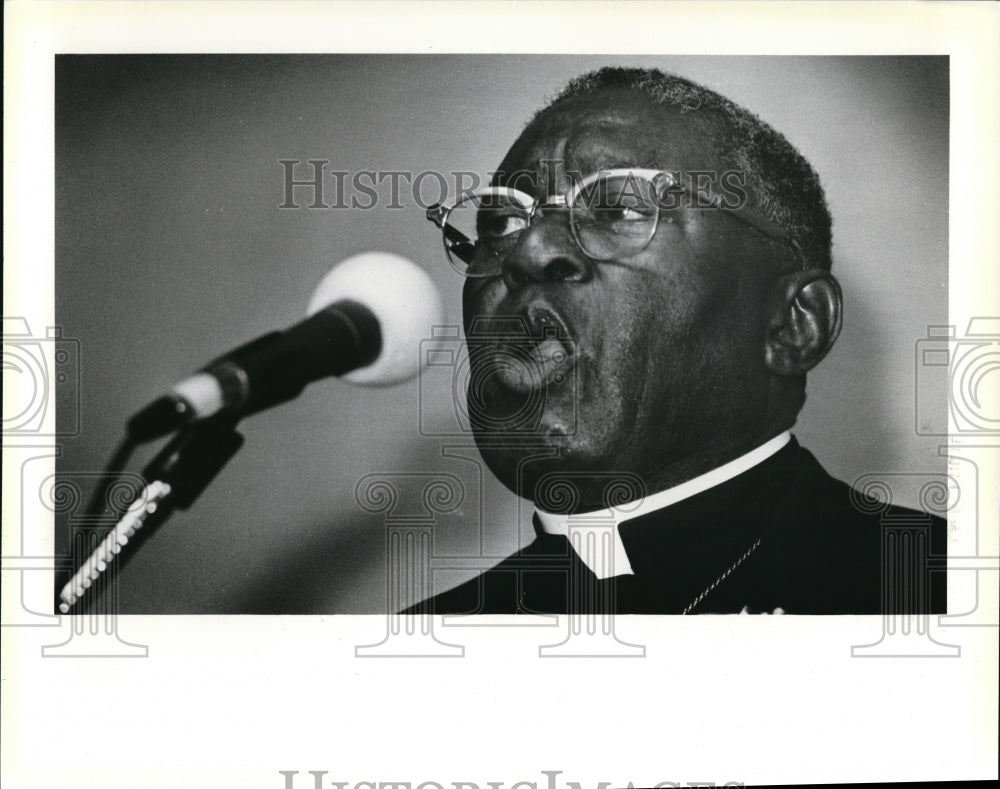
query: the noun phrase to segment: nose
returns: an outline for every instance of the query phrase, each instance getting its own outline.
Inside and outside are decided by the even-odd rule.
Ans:
[[[566,210],[538,210],[527,229],[523,231],[514,248],[501,265],[501,276],[509,291],[531,283],[582,282],[591,276],[591,264],[572,237]]]

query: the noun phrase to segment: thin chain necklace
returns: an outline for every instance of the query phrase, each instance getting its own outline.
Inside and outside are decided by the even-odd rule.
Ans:
[[[717,578],[702,592],[682,611],[682,615],[688,614],[712,591],[723,581],[753,553],[761,543],[761,539],[758,538],[756,542],[741,556],[721,575]],[[529,613],[523,607],[525,595],[523,591],[519,596],[516,606],[516,613]]]
[[[682,615],[688,614],[712,591],[755,551],[760,544],[761,540],[759,539],[740,557],[720,576],[702,592],[682,611]]]

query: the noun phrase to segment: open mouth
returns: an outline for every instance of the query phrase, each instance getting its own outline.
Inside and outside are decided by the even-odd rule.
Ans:
[[[468,335],[470,353],[474,374],[480,385],[492,383],[514,393],[527,394],[566,384],[573,371],[574,359],[574,342],[565,322],[559,314],[544,304],[534,303],[516,315],[507,317],[493,317],[474,324]]]

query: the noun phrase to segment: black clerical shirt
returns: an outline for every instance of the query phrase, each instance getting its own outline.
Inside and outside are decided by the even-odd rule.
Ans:
[[[493,614],[580,613],[663,614],[718,613],[855,614],[945,612],[945,573],[930,560],[946,556],[946,524],[941,518],[869,499],[826,473],[814,457],[793,438],[783,449],[740,475],[681,501],[619,524],[619,533],[633,573],[600,580],[582,561],[564,536],[545,533],[535,517],[536,540],[482,575],[408,609],[405,613]]]

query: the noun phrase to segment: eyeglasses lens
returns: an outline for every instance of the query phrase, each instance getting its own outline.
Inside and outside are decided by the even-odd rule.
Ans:
[[[628,175],[598,178],[579,190],[570,206],[572,227],[578,243],[588,256],[598,260],[606,260],[636,254],[648,244],[656,229],[659,211],[656,188],[649,180]]]
[[[451,255],[453,264],[468,276],[492,276],[499,272],[500,263],[516,244],[522,230],[528,226],[530,219],[529,210],[504,193],[486,192],[461,198],[449,213],[446,226],[446,234],[450,229],[464,235],[472,247],[471,254],[465,254],[466,260],[458,259],[457,255]]]

